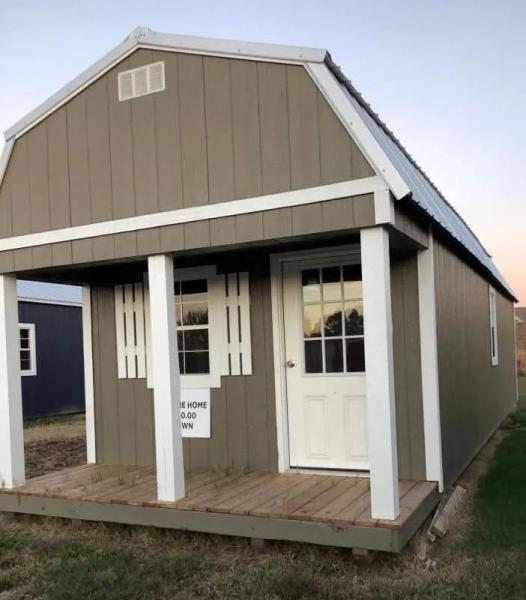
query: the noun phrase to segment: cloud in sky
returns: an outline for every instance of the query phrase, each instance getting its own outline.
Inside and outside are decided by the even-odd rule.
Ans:
[[[123,39],[136,25],[145,25],[159,31],[326,47],[359,89],[481,239],[520,298],[521,304],[526,304],[526,110],[526,79],[523,75],[526,52],[526,3],[521,0],[465,0],[461,1],[379,0],[364,2],[353,0],[295,0],[235,1],[231,0],[157,1],[124,0],[77,2],[66,0],[3,0],[0,4],[0,128],[5,129]]]

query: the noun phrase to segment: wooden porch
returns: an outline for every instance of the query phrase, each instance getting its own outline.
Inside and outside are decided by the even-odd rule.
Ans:
[[[150,467],[102,465],[82,465],[31,479],[15,490],[0,490],[0,510],[4,511],[178,529],[256,538],[284,540],[375,550],[400,551],[439,500],[436,484],[430,482],[400,481],[400,517],[394,521],[371,519],[369,484],[368,478],[333,475],[255,472],[249,474],[204,472],[187,477],[185,498],[174,503],[156,501],[156,472]]]

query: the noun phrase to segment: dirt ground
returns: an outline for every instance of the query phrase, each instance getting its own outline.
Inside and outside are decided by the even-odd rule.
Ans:
[[[85,423],[83,414],[73,416],[61,417],[51,420],[44,420],[28,423],[24,431],[25,445],[26,475],[29,478],[70,467],[86,463]]]

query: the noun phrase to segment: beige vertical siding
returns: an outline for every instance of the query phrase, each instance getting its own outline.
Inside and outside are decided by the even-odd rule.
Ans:
[[[16,235],[174,209],[286,191],[370,176],[373,171],[302,66],[278,64],[139,49],[16,141],[0,193],[2,216],[1,237]],[[118,72],[160,60],[166,63],[166,91],[123,102],[118,101],[117,79]],[[138,240],[132,235],[123,236],[117,255],[141,245],[147,247],[158,243],[158,232],[147,232]]]
[[[424,440],[420,349],[419,311],[418,306],[418,276],[416,254],[411,254],[393,258],[391,262],[391,282],[393,325],[393,341],[398,450],[399,474],[402,479],[425,479],[425,447]]]
[[[435,242],[435,262],[439,375],[445,484],[451,484],[460,474],[494,430],[516,405],[513,303],[497,291],[498,344],[499,366],[491,367],[489,317],[488,282],[442,244]]]

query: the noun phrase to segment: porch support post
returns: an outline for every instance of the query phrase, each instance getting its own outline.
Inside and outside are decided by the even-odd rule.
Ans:
[[[185,496],[183,451],[180,412],[180,382],[175,314],[173,257],[166,255],[158,255],[148,257],[149,295],[150,301],[151,340],[153,375],[157,486],[158,499],[164,501],[175,501]]]
[[[427,248],[418,252],[418,282],[419,304],[420,342],[423,409],[426,475],[427,480],[438,482],[440,492],[443,492],[443,473],[441,427],[439,385],[436,316],[435,280],[434,261],[434,240],[431,232],[429,232]]]
[[[387,230],[383,227],[361,230],[361,254],[363,287],[367,410],[368,451],[370,467],[371,517],[381,519],[396,519],[399,514],[399,490],[393,358],[389,239]]]
[[[20,362],[19,350],[20,342],[16,280],[16,275],[0,275],[0,487],[9,488],[14,488],[23,484],[25,480],[24,446]]]
[[[84,378],[85,392],[85,417],[86,435],[87,463],[96,463],[95,413],[94,396],[93,363],[92,340],[92,322],[91,299],[91,288],[89,284],[82,287],[82,317],[83,339]]]

